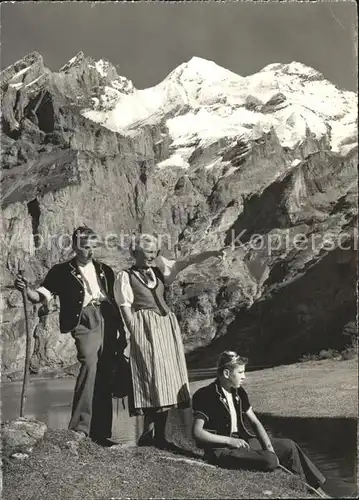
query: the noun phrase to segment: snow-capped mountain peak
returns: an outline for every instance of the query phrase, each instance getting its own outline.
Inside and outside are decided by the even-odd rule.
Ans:
[[[125,95],[134,91],[134,87],[132,81],[122,76],[118,75],[116,68],[112,63],[105,59],[96,60],[85,56],[82,51],[71,58],[59,71],[59,75],[67,74],[75,78],[80,82],[84,80],[88,83],[91,98],[85,102],[90,103],[93,110],[101,109],[104,112],[110,111],[115,105],[123,94]]]
[[[309,79],[323,80],[324,76],[318,71],[302,63],[295,61],[289,63],[273,63],[266,66],[260,72],[271,72],[275,71],[280,72],[284,74],[291,75],[306,77]]]
[[[71,58],[66,64],[61,67],[59,71],[62,72],[64,72],[72,67],[73,67],[79,64],[85,60],[85,56],[83,52],[81,51],[80,51]]]
[[[240,136],[250,141],[273,128],[282,145],[291,148],[306,139],[309,130],[318,140],[325,136],[329,137],[332,150],[340,154],[345,154],[356,145],[356,97],[353,92],[341,91],[328,81],[316,70],[298,62],[286,64],[276,63],[267,66],[253,75],[243,77],[212,62],[198,57],[194,57],[173,70],[162,82],[155,86],[144,90],[136,90],[125,96],[121,94],[111,102],[111,109],[103,109],[98,105],[92,110],[83,110],[84,116],[122,134],[131,134],[142,125],[166,120],[174,146],[185,144],[189,139],[206,144],[216,141],[220,137],[235,138]]]
[[[194,56],[187,62],[183,63],[173,70],[165,79],[163,83],[170,81],[180,82],[184,84],[188,83],[199,84],[203,83],[208,84],[219,82],[226,82],[232,80],[238,83],[242,78],[240,76],[216,64],[215,62]]]

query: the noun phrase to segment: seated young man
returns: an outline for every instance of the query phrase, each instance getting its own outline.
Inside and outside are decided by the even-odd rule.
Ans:
[[[226,351],[220,355],[217,365],[217,379],[207,386],[200,389],[194,394],[192,403],[194,416],[193,427],[193,435],[198,446],[205,450],[205,456],[207,460],[223,467],[234,469],[249,469],[263,471],[270,471],[276,469],[280,464],[299,476],[323,495],[322,485],[325,481],[324,477],[296,443],[289,439],[270,439],[267,433],[255,414],[249,402],[248,396],[242,385],[245,375],[245,366],[248,360],[239,356],[236,352]],[[248,432],[243,422],[243,413],[246,414],[256,436]]]

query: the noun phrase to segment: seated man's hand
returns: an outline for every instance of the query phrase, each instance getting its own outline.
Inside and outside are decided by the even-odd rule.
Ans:
[[[241,448],[250,449],[250,447],[248,443],[245,440],[233,437],[230,437],[228,441],[228,446],[231,448],[237,449]]]

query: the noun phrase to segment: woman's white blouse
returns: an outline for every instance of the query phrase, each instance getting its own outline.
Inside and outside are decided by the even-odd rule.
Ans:
[[[119,307],[124,306],[131,307],[134,301],[134,298],[132,288],[130,284],[129,275],[127,271],[123,270],[117,274],[114,286],[114,294],[116,302]],[[161,270],[166,284],[171,284],[181,269],[176,265],[177,261],[173,260],[169,260],[161,256],[157,257],[155,265]],[[157,279],[152,269],[151,270],[152,279],[146,284],[150,288],[154,288],[157,283]],[[141,281],[144,282],[140,274],[134,271]]]

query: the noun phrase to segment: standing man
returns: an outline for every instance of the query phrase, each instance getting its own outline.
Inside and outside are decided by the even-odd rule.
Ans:
[[[75,387],[71,417],[69,428],[77,433],[79,437],[90,436],[93,440],[105,444],[107,439],[111,437],[112,419],[111,370],[118,335],[125,348],[125,333],[121,317],[113,295],[114,273],[110,267],[92,258],[97,244],[95,233],[91,228],[80,226],[72,234],[72,248],[76,255],[73,259],[53,266],[47,274],[41,286],[35,290],[27,286],[27,280],[18,274],[15,283],[16,288],[20,290],[26,289],[29,300],[34,303],[47,302],[57,295],[60,301],[60,333],[71,333],[77,349],[77,356],[81,365]]]

